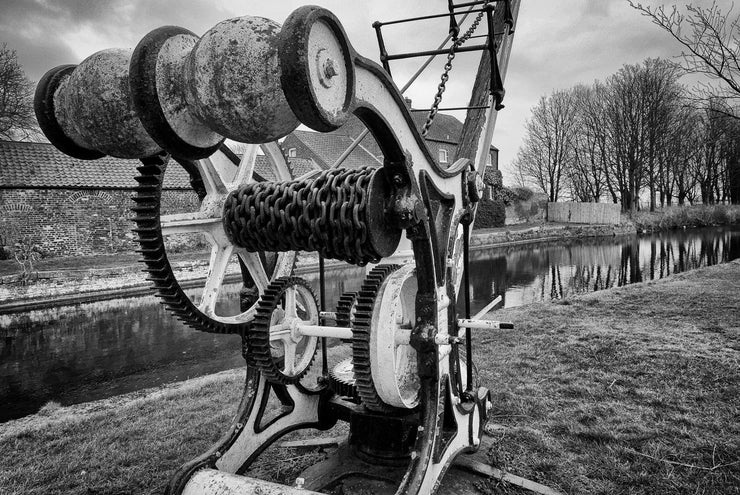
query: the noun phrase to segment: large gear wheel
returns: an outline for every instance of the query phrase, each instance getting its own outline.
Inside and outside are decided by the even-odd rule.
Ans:
[[[271,283],[263,293],[258,303],[253,326],[247,333],[248,352],[247,357],[265,376],[268,381],[278,384],[297,384],[309,369],[317,349],[318,337],[301,335],[297,324],[317,325],[319,320],[318,304],[310,285],[299,277],[281,277]]]
[[[373,379],[371,365],[371,338],[373,313],[378,292],[385,279],[392,273],[399,268],[399,265],[378,265],[371,270],[365,279],[357,296],[355,307],[355,314],[352,328],[353,332],[352,350],[353,354],[353,365],[356,387],[363,404],[369,409],[379,412],[389,412],[395,409],[385,403],[379,396]]]
[[[273,270],[268,270],[259,254],[237,248],[230,242],[223,229],[221,218],[223,200],[230,190],[257,178],[254,170],[257,153],[257,145],[248,148],[241,161],[225,146],[213,156],[197,162],[179,161],[191,174],[191,183],[201,199],[199,211],[166,215],[161,215],[161,193],[169,157],[164,154],[142,159],[134,197],[135,229],[149,280],[153,283],[157,295],[178,318],[193,328],[210,333],[244,333],[254,317],[256,303],[236,314],[221,315],[216,305],[232,255],[238,255],[245,282],[252,282],[261,293],[273,278],[291,275],[295,261],[295,252],[279,253]],[[185,293],[175,275],[168,259],[165,244],[166,235],[203,235],[211,245],[210,265],[200,301],[196,302]],[[290,180],[290,173],[277,143],[268,143],[261,146],[273,168],[273,172],[281,180]]]

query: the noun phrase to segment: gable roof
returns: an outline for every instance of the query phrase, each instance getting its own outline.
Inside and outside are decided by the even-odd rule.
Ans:
[[[438,113],[433,122],[425,139],[426,141],[447,143],[457,145],[463,130],[463,123],[452,115],[442,113]],[[355,139],[358,135],[366,129],[364,125],[357,117],[352,116],[347,123],[335,131],[328,134],[333,135],[347,135]],[[426,121],[428,114],[428,110],[420,111],[417,109],[411,109],[410,113],[417,130],[421,133],[423,127]],[[373,152],[378,151],[378,147],[372,136],[368,136],[360,143]],[[492,150],[499,151],[496,147],[491,145]]]
[[[139,175],[137,169],[140,164],[138,160],[119,159],[107,156],[96,160],[81,160],[70,157],[48,143],[40,143],[5,141],[0,141],[0,188],[57,188],[80,189],[133,189],[138,185],[134,178]],[[168,168],[163,186],[166,189],[190,189],[189,176],[180,166]]]
[[[323,133],[310,131],[296,130],[285,140],[287,141],[291,136],[301,142],[313,156],[311,157],[323,168],[331,167],[334,163],[351,144],[353,140],[351,137],[345,134],[333,133]],[[359,168],[367,166],[379,166],[380,164],[371,153],[366,150],[361,146],[357,146],[350,154],[343,163],[342,167],[353,168]],[[285,148],[289,147],[290,140],[288,144],[282,143]]]

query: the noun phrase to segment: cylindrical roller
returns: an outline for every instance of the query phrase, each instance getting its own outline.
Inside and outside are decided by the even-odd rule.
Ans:
[[[187,88],[191,81],[184,76],[184,66],[199,38],[188,30],[173,26],[165,26],[156,29],[146,35],[135,48],[130,63],[130,85],[133,103],[145,129],[160,146],[172,155],[182,159],[193,160],[204,158],[213,154],[223,141],[224,137],[215,132],[195,116],[186,99]]]
[[[188,91],[187,100],[196,116],[219,134],[238,141],[249,143],[262,143],[279,139],[293,131],[300,124],[287,102],[280,83],[280,68],[277,48],[280,25],[271,20],[259,17],[246,16],[221,22],[204,34],[194,47],[187,60],[184,71]]]
[[[303,489],[299,487],[291,487],[257,479],[240,476],[211,469],[201,469],[195,473],[182,491],[182,495],[228,495],[251,494],[274,495],[321,495],[317,492]]]
[[[161,150],[144,129],[135,111],[130,97],[128,72],[131,50],[121,49],[108,49],[93,54],[73,69],[52,69],[42,80],[37,91],[36,113],[40,110],[52,124],[43,129],[53,144],[61,143],[60,149],[67,152],[65,144],[73,143],[78,149],[91,150],[121,158],[140,158],[152,155]],[[53,94],[48,94],[52,81],[54,88]],[[53,132],[53,128],[61,131],[61,136]],[[37,99],[45,96],[45,102]],[[46,133],[47,129],[52,129],[52,133]],[[50,106],[54,113],[49,113]]]

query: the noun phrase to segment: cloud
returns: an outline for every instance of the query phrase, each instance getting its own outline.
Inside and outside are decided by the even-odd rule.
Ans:
[[[523,136],[523,126],[531,108],[542,95],[598,79],[603,80],[626,63],[639,63],[647,57],[669,57],[680,53],[680,46],[623,0],[522,0],[506,84],[506,108],[499,114],[494,142],[501,149],[500,162],[503,167],[512,160]],[[112,47],[133,47],[150,30],[163,25],[179,25],[201,35],[221,20],[249,14],[271,18],[281,23],[296,7],[308,2],[301,0],[264,1],[258,0],[3,0],[3,14],[0,18],[0,41],[15,49],[29,77],[37,81],[46,70],[63,63],[77,63],[95,51]],[[338,16],[357,51],[373,60],[378,60],[378,48],[372,22],[444,12],[447,4],[444,0],[376,1],[315,0]],[[390,52],[435,49],[447,33],[447,19],[389,26],[383,29]],[[467,105],[479,58],[476,54],[460,54],[456,56],[442,106]],[[418,108],[429,107],[436,91],[445,57],[437,59],[417,82],[406,93]],[[400,88],[425,59],[417,58],[390,63],[396,83]],[[665,2],[658,0],[642,0],[654,6]],[[722,7],[728,8],[732,0],[720,0]],[[456,111],[456,116],[462,120],[465,113]]]

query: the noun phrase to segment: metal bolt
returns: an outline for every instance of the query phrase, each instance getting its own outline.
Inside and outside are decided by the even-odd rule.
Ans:
[[[334,61],[332,59],[328,59],[325,61],[324,68],[324,73],[325,77],[329,79],[337,75],[338,75],[338,73],[334,65]]]

